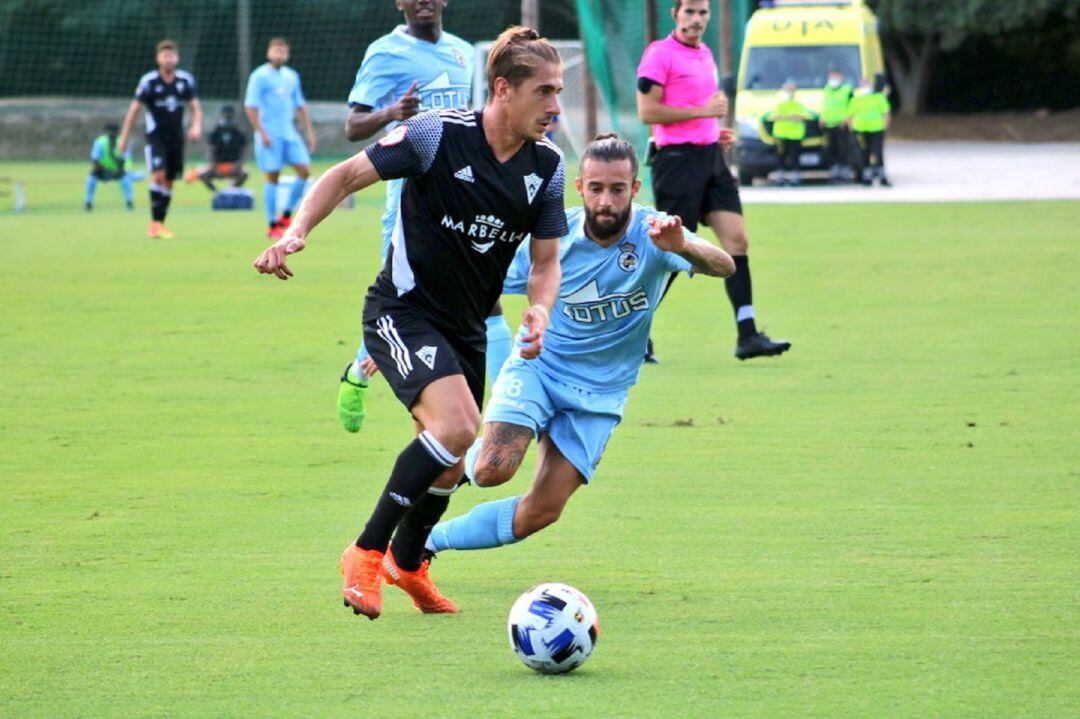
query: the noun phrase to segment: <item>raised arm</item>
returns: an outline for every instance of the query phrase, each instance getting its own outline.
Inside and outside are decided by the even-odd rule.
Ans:
[[[678,255],[689,263],[695,272],[716,277],[727,277],[735,274],[735,265],[733,259],[727,252],[704,241],[690,241],[683,229],[681,218],[677,216],[661,215],[648,218],[649,237],[658,248]]]
[[[419,84],[414,81],[407,92],[393,104],[382,109],[373,111],[369,105],[357,104],[352,106],[346,120],[345,131],[348,141],[354,142],[370,138],[391,122],[405,120],[417,114],[420,108],[420,98],[414,94]]]
[[[558,239],[534,239],[530,240],[530,268],[527,283],[527,295],[531,306],[523,315],[523,324],[528,327],[528,334],[521,339],[527,345],[521,348],[521,357],[526,360],[535,358],[541,353],[543,336],[550,321],[550,313],[556,299],[561,279],[561,270],[558,251],[559,245]]]
[[[309,233],[322,221],[349,195],[373,184],[381,179],[367,155],[365,150],[351,158],[336,165],[322,175],[305,196],[284,237],[261,253],[252,265],[262,274],[275,274],[279,279],[286,280],[293,274],[286,265],[286,256],[303,250]]]

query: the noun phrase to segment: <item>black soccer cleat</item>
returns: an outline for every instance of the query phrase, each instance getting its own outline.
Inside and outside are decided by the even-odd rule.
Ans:
[[[735,357],[741,361],[757,357],[779,355],[791,348],[791,342],[786,340],[774,341],[762,332],[758,332],[738,340],[735,351]]]

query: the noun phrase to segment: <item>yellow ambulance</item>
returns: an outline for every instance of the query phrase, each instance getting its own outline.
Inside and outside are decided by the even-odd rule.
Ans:
[[[770,134],[771,123],[762,118],[779,103],[778,94],[787,78],[798,84],[797,98],[814,112],[819,113],[823,102],[823,90],[830,68],[843,69],[846,81],[856,88],[861,77],[871,78],[885,70],[876,17],[862,0],[774,0],[763,4],[748,21],[735,89],[735,115],[737,131],[736,160],[740,182],[749,186],[755,177],[763,177],[779,166],[774,140]],[[800,163],[807,170],[823,169],[822,132],[816,120],[809,123]]]

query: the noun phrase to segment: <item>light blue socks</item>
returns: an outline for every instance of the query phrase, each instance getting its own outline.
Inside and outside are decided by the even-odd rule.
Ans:
[[[503,365],[510,355],[512,350],[512,333],[502,315],[488,316],[486,323],[487,344],[486,359],[486,370],[488,383],[493,384]]]
[[[93,203],[94,196],[96,191],[97,179],[95,175],[89,174],[86,181],[86,186],[85,203],[89,205]]]
[[[129,172],[120,179],[120,185],[123,196],[127,205],[130,206],[133,202],[133,180]]]
[[[297,177],[292,184],[287,204],[283,211],[293,213],[297,208],[305,193],[308,182]]]
[[[129,172],[119,179],[119,183],[125,202],[129,207],[133,202],[133,189],[132,178]],[[86,204],[92,205],[96,192],[98,181],[96,175],[90,174],[87,178],[85,189],[86,190],[85,199]]]
[[[278,185],[275,183],[265,182],[263,190],[264,208],[269,223],[274,223],[277,218],[277,193]]]
[[[431,531],[426,544],[429,550],[436,552],[448,549],[465,550],[473,550],[491,548],[511,544],[520,541],[513,533],[513,522],[515,511],[521,497],[515,496],[500,500],[481,504],[475,507],[466,514],[437,524]]]

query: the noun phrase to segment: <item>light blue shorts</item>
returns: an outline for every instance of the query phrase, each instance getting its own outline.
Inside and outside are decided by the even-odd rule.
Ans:
[[[546,433],[570,463],[590,482],[612,433],[621,420],[628,393],[626,389],[608,393],[596,393],[566,385],[542,373],[535,362],[512,357],[503,367],[494,385],[484,418],[485,423],[503,422],[531,428],[537,436]]]
[[[270,147],[265,147],[260,137],[256,134],[254,140],[255,156],[259,169],[263,172],[280,172],[285,166],[308,165],[312,162],[306,145],[298,135],[283,137],[271,137],[272,142]]]
[[[386,182],[386,203],[382,219],[382,238],[381,259],[384,264],[389,254],[400,205],[404,180],[399,178]]]

